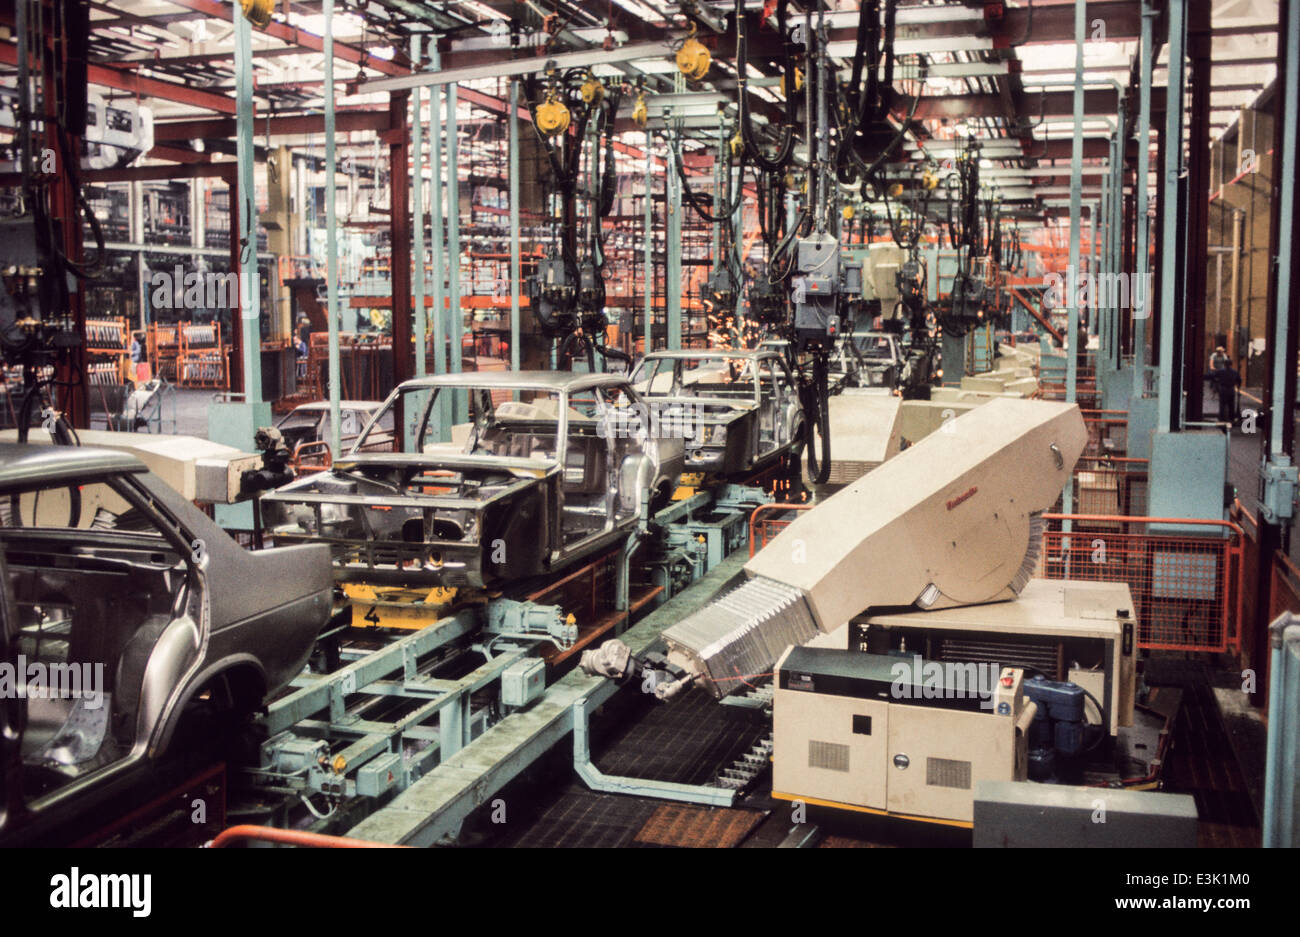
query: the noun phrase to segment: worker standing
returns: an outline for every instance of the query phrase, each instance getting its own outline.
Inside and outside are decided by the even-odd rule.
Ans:
[[[134,380],[138,383],[143,383],[148,381],[150,377],[146,352],[142,340],[145,334],[136,330],[132,335],[129,351]]]
[[[1224,348],[1219,346],[1211,358],[1211,369],[1206,378],[1214,382],[1219,403],[1219,420],[1223,422],[1235,423],[1237,416],[1236,392],[1241,383],[1241,377],[1238,371],[1233,368]]]

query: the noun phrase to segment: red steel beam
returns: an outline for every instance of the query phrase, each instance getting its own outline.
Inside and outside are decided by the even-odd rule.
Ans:
[[[154,124],[154,141],[168,141],[230,138],[236,135],[236,123],[234,119],[220,118],[204,118],[198,119]],[[268,132],[272,136],[324,133],[324,115],[310,115],[268,118],[260,114],[255,117],[258,134]],[[341,111],[336,114],[336,133],[363,131],[383,131],[389,128],[388,112],[381,110],[357,110],[353,111]]]
[[[391,61],[375,57],[368,52],[347,44],[334,41],[333,46],[334,57],[388,75],[408,75],[410,70]],[[310,51],[324,53],[324,43],[322,37],[273,20],[268,26],[260,30],[264,34]],[[230,22],[232,8],[216,0],[167,0],[172,4],[202,13],[215,19]]]
[[[235,103],[233,98],[180,84],[140,76],[131,72],[97,65],[89,65],[87,71],[88,82],[139,96],[157,98],[222,113],[235,114]],[[17,66],[17,44],[0,43],[0,64]]]

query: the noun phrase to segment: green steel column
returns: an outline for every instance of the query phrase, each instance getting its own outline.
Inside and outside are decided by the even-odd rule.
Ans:
[[[237,0],[233,5],[236,47],[237,142],[239,217],[241,248],[239,278],[240,285],[242,369],[245,401],[249,403],[262,403],[260,340],[260,280],[257,263],[257,219],[254,176],[255,156],[253,141],[254,110],[252,76],[251,27]]]
[[[1135,278],[1134,287],[1142,291],[1142,307],[1134,305],[1133,318],[1133,378],[1132,399],[1139,399],[1145,391],[1145,333],[1146,321],[1151,314],[1152,296],[1149,257],[1148,189],[1152,76],[1153,64],[1153,22],[1157,14],[1153,4],[1147,0],[1143,0],[1142,6],[1140,56],[1140,94],[1137,130],[1137,163],[1135,185]]]
[[[1183,338],[1181,334],[1175,336],[1174,321],[1177,292],[1183,285],[1176,282],[1178,239],[1178,190],[1183,154],[1182,146],[1185,30],[1185,0],[1170,0],[1168,7],[1168,73],[1166,103],[1165,160],[1162,168],[1163,229],[1162,234],[1160,359],[1159,376],[1158,431],[1168,433],[1173,425],[1172,409],[1181,402],[1174,402],[1174,340]]]
[[[463,371],[462,351],[463,313],[461,299],[460,266],[459,200],[457,106],[458,102],[457,85],[450,83],[447,87],[447,115],[446,119],[447,137],[448,205],[447,212],[448,238],[450,321],[450,369],[454,374]],[[453,422],[465,422],[468,412],[466,394],[459,392],[454,395]]]
[[[1099,256],[1097,281],[1102,301],[1097,303],[1098,311],[1097,331],[1100,336],[1098,358],[1098,378],[1102,376],[1101,361],[1109,361],[1109,344],[1111,335],[1110,322],[1109,284],[1111,279],[1109,240],[1111,233],[1111,177],[1109,172],[1101,177],[1102,188],[1101,192],[1099,217],[1100,237],[1094,235],[1094,239],[1098,241]],[[1114,145],[1112,140],[1109,147],[1109,156],[1113,162]]]
[[[509,217],[511,273],[510,350],[511,370],[517,371],[520,367],[520,311],[521,301],[520,292],[521,276],[519,199],[520,195],[520,156],[517,115],[518,109],[519,81],[511,78],[509,86],[509,110],[508,114],[509,146]]]
[[[1287,371],[1296,367],[1292,351],[1288,357],[1288,349],[1293,347],[1291,336],[1292,300],[1295,254],[1294,210],[1297,160],[1297,125],[1300,121],[1300,60],[1300,48],[1300,0],[1292,0],[1285,8],[1287,26],[1284,32],[1284,73],[1278,76],[1281,84],[1280,118],[1282,122],[1282,152],[1276,155],[1279,181],[1277,258],[1288,258],[1289,262],[1278,263],[1274,297],[1274,330],[1266,339],[1271,345],[1271,391],[1265,398],[1272,403],[1279,418],[1269,420],[1268,462],[1271,468],[1291,466],[1287,432],[1293,400],[1287,401],[1288,390]],[[1289,512],[1280,523],[1285,526],[1292,522]]]
[[[718,117],[718,147],[713,168],[714,197],[713,212],[714,220],[712,224],[712,249],[711,258],[715,266],[721,262],[721,216],[716,210],[719,199],[718,193],[723,192],[723,172],[722,168],[726,143],[725,124],[725,114],[719,110]]]
[[[426,373],[427,333],[425,299],[425,261],[423,162],[422,105],[423,93],[421,87],[412,88],[413,117],[412,140],[412,160],[413,164],[412,199],[414,207],[413,253],[415,258],[413,284],[415,352],[415,377],[423,377]],[[411,35],[411,61],[413,71],[419,71],[421,55],[421,36]]]
[[[1125,226],[1125,170],[1126,141],[1129,129],[1128,122],[1128,101],[1121,107],[1116,138],[1116,155],[1114,174],[1112,208],[1111,269],[1115,274],[1126,275],[1130,272],[1123,270]],[[1117,369],[1123,365],[1122,318],[1126,311],[1116,301],[1112,314],[1112,342],[1111,346],[1113,366]],[[1129,306],[1132,305],[1132,285],[1130,281]]]
[[[443,206],[443,135],[442,107],[443,93],[442,86],[434,84],[431,88],[430,111],[431,145],[431,174],[432,184],[431,197],[433,334],[435,375],[445,373],[447,365],[446,341],[445,288],[446,275],[445,262],[445,230]],[[440,67],[436,38],[430,45],[431,65],[435,70]]]
[[[1093,278],[1094,288],[1089,290],[1091,309],[1089,327],[1091,334],[1101,337],[1101,314],[1102,308],[1101,297],[1098,292],[1096,275],[1100,269],[1102,257],[1101,244],[1101,226],[1105,215],[1100,199],[1090,202],[1089,211],[1091,234],[1091,249],[1088,272]],[[1103,187],[1106,180],[1103,176]]]
[[[1075,0],[1074,8],[1075,46],[1075,74],[1073,96],[1073,116],[1074,120],[1071,165],[1070,201],[1071,233],[1067,285],[1071,294],[1068,298],[1066,401],[1075,402],[1077,398],[1078,364],[1080,348],[1079,329],[1078,285],[1080,265],[1081,205],[1084,104],[1084,53],[1083,48],[1087,17],[1085,0]],[[1068,480],[1063,490],[1063,513],[1073,513],[1073,482]]]
[[[328,376],[330,411],[330,446],[335,458],[341,455],[340,428],[340,379],[339,320],[337,228],[335,123],[335,96],[333,72],[333,43],[332,26],[334,6],[333,0],[324,0],[323,9],[324,96],[325,118],[326,178],[325,194],[326,208],[326,257],[328,344]]]
[[[435,374],[447,373],[446,233],[444,215],[443,126],[443,86],[435,83],[431,86],[430,117],[431,139],[431,174],[432,178],[431,209],[433,292],[432,290],[434,364]],[[437,423],[437,438],[444,442],[449,441],[452,418],[451,396],[445,393],[439,395],[438,404],[431,416]],[[429,45],[431,65],[435,71],[441,68],[436,36]]]
[[[644,308],[644,353],[649,353],[653,348],[652,333],[653,311],[653,286],[654,282],[653,263],[653,208],[652,191],[653,181],[652,172],[653,160],[652,153],[653,139],[651,131],[646,129],[645,155],[644,244],[643,290]]]
[[[675,177],[674,163],[680,152],[681,139],[675,133],[670,140],[671,150],[665,175],[667,202],[667,241],[666,245],[667,261],[666,283],[667,287],[667,348],[674,350],[682,348],[682,230],[680,185]]]

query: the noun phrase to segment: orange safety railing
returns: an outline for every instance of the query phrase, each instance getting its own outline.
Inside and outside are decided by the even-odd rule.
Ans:
[[[1220,653],[1231,649],[1239,651],[1245,591],[1243,557],[1246,539],[1240,526],[1229,521],[1101,514],[1051,514],[1042,515],[1049,525],[1043,532],[1043,548],[1036,576],[1040,578],[1083,581],[1125,582],[1132,593],[1139,625],[1138,646],[1144,648]],[[784,512],[810,509],[811,504],[775,504],[760,505],[752,514],[749,527],[751,556],[793,520]],[[1206,534],[1149,532],[1147,525],[1154,523],[1204,528]],[[1291,566],[1288,572],[1300,597],[1300,571]],[[1066,520],[1072,525],[1068,532],[1061,528]]]
[[[1088,455],[1099,455],[1109,452],[1122,456],[1127,450],[1128,411],[1083,409],[1081,410],[1089,435],[1089,440],[1084,453]]]
[[[1300,609],[1300,571],[1287,555],[1279,551],[1274,554],[1274,563],[1271,573],[1269,620],[1274,620],[1279,615],[1287,611],[1295,612]]]
[[[332,453],[327,441],[318,440],[300,443],[296,447],[290,460],[290,464],[297,474],[307,474],[326,470],[332,467]]]
[[[792,517],[767,517],[762,515],[775,512],[798,511],[810,509],[815,506],[811,503],[790,503],[776,502],[759,505],[751,514],[749,524],[749,549],[751,557],[759,549],[766,545],[770,531],[778,531],[791,523]]]
[[[407,848],[384,843],[301,831],[253,825],[236,825],[220,832],[210,843],[210,848],[225,848],[235,843],[249,840],[312,848]]]
[[[1240,624],[1242,619],[1244,531],[1235,523],[1221,520],[1085,514],[1044,514],[1049,526],[1043,533],[1043,548],[1038,575],[1048,579],[1124,582],[1130,586],[1139,622],[1139,646],[1143,648],[1217,653],[1240,648]],[[1205,534],[1149,531],[1151,523],[1203,529]],[[1071,530],[1061,529],[1068,520]]]

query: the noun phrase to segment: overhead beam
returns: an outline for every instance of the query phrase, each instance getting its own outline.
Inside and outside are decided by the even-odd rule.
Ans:
[[[158,123],[154,125],[154,139],[159,142],[198,139],[216,139],[233,137],[235,133],[235,119],[210,118],[204,119]],[[256,121],[259,135],[268,134],[272,137],[315,134],[324,134],[324,115],[307,115],[287,117],[266,117],[259,114]],[[390,121],[386,110],[340,111],[336,115],[336,132],[382,131],[389,129]]]
[[[372,56],[369,52],[335,40],[332,45],[335,59],[346,61],[388,75],[396,76],[409,74],[409,70],[396,62]],[[307,50],[324,54],[324,41],[320,36],[273,20],[269,25],[259,31],[264,34]],[[168,2],[226,22],[230,22],[230,7],[216,0],[166,0]]]
[[[98,85],[142,97],[151,97],[226,114],[235,114],[235,103],[233,98],[177,83],[144,77],[134,73],[98,65],[88,65],[87,78],[90,84]],[[0,64],[17,66],[17,44],[0,43]]]
[[[549,63],[559,70],[574,67],[630,62],[639,59],[668,57],[673,50],[664,42],[635,43],[611,50],[596,49],[560,54],[547,58],[538,56],[502,61],[487,65],[433,70],[416,73],[404,73],[396,77],[366,80],[353,83],[356,89],[363,93],[404,90],[416,87],[459,83],[486,78],[496,78],[524,75],[544,71]],[[207,0],[187,0],[187,2],[207,2]]]

